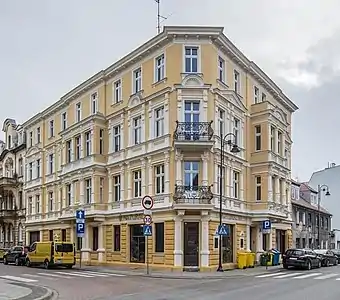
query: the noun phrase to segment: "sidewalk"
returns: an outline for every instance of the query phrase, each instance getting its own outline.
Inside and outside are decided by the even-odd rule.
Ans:
[[[88,271],[101,272],[118,274],[130,276],[140,276],[156,278],[175,279],[207,279],[230,278],[237,278],[249,276],[254,276],[269,272],[279,272],[282,270],[282,266],[272,266],[267,268],[260,266],[243,270],[239,269],[231,270],[227,270],[224,272],[193,272],[171,271],[166,271],[154,270],[150,269],[149,275],[146,274],[146,268],[133,268],[121,266],[116,266],[112,267],[108,266],[103,267],[95,266],[82,266],[80,270]],[[80,269],[78,264],[73,269]]]
[[[52,291],[48,289],[43,287],[30,285],[22,283],[17,282],[13,282],[0,279],[0,300],[47,300],[52,299],[54,295]]]

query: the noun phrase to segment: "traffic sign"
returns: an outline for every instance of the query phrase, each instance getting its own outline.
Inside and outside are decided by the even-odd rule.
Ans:
[[[219,225],[218,230],[218,234],[222,236],[227,236],[229,235],[229,231],[227,226],[225,225]]]
[[[271,221],[270,220],[267,220],[263,221],[262,225],[262,229],[266,230],[271,229]]]
[[[150,225],[144,225],[143,228],[143,232],[144,236],[152,236],[152,226]]]
[[[147,196],[144,196],[141,203],[143,207],[145,210],[149,210],[153,207],[154,203],[154,202],[151,196],[145,195]]]
[[[82,209],[80,209],[76,211],[76,219],[85,219],[85,211]]]
[[[83,223],[77,223],[76,226],[77,237],[84,237],[85,231],[85,224]]]
[[[145,215],[144,218],[144,224],[146,225],[150,225],[152,222],[152,217],[149,215]]]

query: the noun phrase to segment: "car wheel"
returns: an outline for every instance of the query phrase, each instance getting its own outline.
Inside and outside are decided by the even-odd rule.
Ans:
[[[26,267],[31,267],[31,264],[29,259],[26,259],[25,263]]]
[[[44,268],[47,269],[49,268],[49,261],[46,259],[44,262]]]
[[[8,264],[7,258],[5,256],[3,259],[3,264],[6,265]]]
[[[286,269],[288,269],[288,265],[284,264],[283,263],[283,268]]]
[[[19,266],[20,264],[19,258],[17,256],[15,259],[15,266]]]
[[[312,268],[312,266],[311,261],[308,261],[307,264],[307,270],[311,270]]]
[[[68,269],[72,269],[73,265],[67,265],[66,268]]]

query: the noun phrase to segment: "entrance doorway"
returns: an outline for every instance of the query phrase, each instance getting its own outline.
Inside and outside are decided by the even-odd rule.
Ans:
[[[276,246],[278,250],[282,253],[284,253],[286,249],[286,235],[285,237],[286,232],[285,230],[281,230],[277,229],[276,232]],[[301,242],[300,240],[299,242]]]
[[[131,225],[130,228],[130,262],[141,263],[145,263],[145,238],[143,232],[143,226],[141,225]]]
[[[184,266],[187,267],[198,267],[199,265],[199,222],[185,222],[184,225]]]

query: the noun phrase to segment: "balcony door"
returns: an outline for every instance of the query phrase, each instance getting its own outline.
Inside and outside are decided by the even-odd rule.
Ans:
[[[199,101],[185,101],[184,122],[185,120],[185,136],[186,140],[195,140],[199,139],[199,131],[200,133],[199,127],[200,117],[199,119],[200,113],[200,105]]]
[[[186,198],[189,199],[195,199],[197,195],[198,191],[198,187],[199,169],[199,162],[195,161],[185,161],[184,164],[184,182]]]

